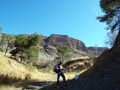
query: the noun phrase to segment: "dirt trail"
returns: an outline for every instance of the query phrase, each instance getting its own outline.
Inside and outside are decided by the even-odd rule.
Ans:
[[[35,81],[31,82],[26,83],[25,87],[24,85],[23,88],[20,90],[39,90],[44,87],[45,87],[54,83],[55,82],[44,82]]]
[[[22,90],[40,90],[42,88],[52,84],[56,82],[56,79],[57,75],[56,74],[48,73],[41,73],[41,77],[40,75],[41,80],[39,81],[31,81],[25,82],[21,82],[21,84],[17,84],[21,87],[23,87]],[[68,80],[72,79],[75,75],[75,73],[68,73],[70,74],[66,73],[65,72],[66,80]],[[63,81],[61,77],[60,80],[61,81]]]

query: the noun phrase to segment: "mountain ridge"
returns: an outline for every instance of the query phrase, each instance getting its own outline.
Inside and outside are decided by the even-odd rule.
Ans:
[[[101,54],[106,48],[107,50],[107,47],[94,47],[96,46],[87,47],[83,41],[76,39],[72,37],[70,37],[67,35],[56,34],[52,34],[49,36],[43,36],[43,39],[41,44],[43,47],[46,46],[52,46],[56,48],[61,46],[62,45],[66,45],[67,46],[72,50],[78,50],[82,51],[86,53],[96,53],[96,49],[97,50],[97,54]]]

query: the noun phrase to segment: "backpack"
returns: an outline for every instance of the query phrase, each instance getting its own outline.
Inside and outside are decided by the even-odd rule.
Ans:
[[[58,66],[58,64],[54,66],[54,70],[52,70],[56,73],[60,72],[59,71]]]

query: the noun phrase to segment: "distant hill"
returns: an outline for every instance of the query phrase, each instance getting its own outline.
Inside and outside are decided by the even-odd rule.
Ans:
[[[95,54],[99,55],[103,52],[105,52],[103,51],[109,48],[105,47],[98,47],[90,46],[92,47],[88,47],[88,53],[90,54],[94,54],[95,56]]]
[[[47,37],[45,36],[43,36],[43,39],[41,45],[44,46],[52,46],[56,48],[60,46],[60,45],[64,45],[68,46],[71,50],[79,50],[89,54],[91,53],[95,55],[97,49],[97,54],[99,55],[107,48],[105,47],[98,47],[90,46],[92,47],[87,47],[83,41],[75,39],[75,38],[70,37],[67,35],[53,34],[51,34],[51,35]]]

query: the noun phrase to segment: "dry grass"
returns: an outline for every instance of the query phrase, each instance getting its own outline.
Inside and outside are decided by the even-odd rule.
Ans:
[[[2,53],[0,53],[0,59],[1,57],[0,64],[0,74],[2,75],[6,75],[4,76],[9,75],[9,77],[14,77],[18,78],[21,77],[19,78],[24,79],[23,75],[25,74],[22,74],[26,72],[26,71],[24,67],[20,64],[13,60],[6,57],[4,57],[3,58]]]
[[[6,85],[1,85],[0,88],[0,90],[21,90],[22,88],[23,87],[16,88],[18,87]]]
[[[16,61],[7,57],[6,58],[2,52],[0,52],[0,74],[1,78],[2,76],[6,79],[7,77],[7,79],[10,78],[18,80],[30,80],[28,79],[33,80],[34,80],[38,78],[40,74],[36,68],[35,70],[35,68],[28,65],[26,65],[19,63]]]

